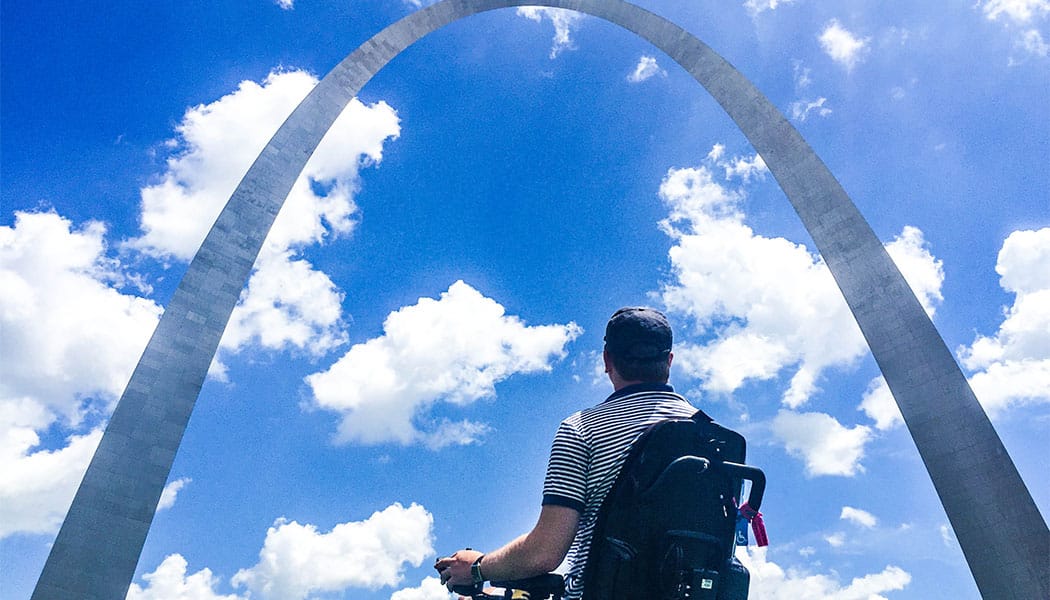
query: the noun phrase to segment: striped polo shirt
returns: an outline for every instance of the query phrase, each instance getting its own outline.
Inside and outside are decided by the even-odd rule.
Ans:
[[[599,508],[617,477],[633,441],[652,424],[671,418],[691,417],[697,410],[667,384],[641,383],[620,389],[598,405],[573,414],[561,423],[553,442],[543,490],[543,504],[564,506],[576,509],[581,515],[576,535],[568,554],[569,569],[566,575],[566,600],[575,600],[582,597],[583,587],[582,577]]]

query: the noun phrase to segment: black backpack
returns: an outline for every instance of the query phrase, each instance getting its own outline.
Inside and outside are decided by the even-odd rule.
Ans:
[[[749,586],[749,573],[733,556],[738,515],[738,501],[744,478],[753,482],[748,504],[757,512],[765,484],[764,474],[756,468],[745,466],[746,442],[741,435],[717,424],[700,410],[690,418],[669,419],[652,425],[633,443],[621,471],[599,510],[584,574],[584,600],[669,600],[705,598],[724,600],[746,600]]]

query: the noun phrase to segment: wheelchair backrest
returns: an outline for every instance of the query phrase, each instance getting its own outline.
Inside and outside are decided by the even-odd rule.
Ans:
[[[700,410],[690,419],[670,419],[653,425],[634,442],[619,475],[599,510],[584,576],[584,596],[585,600],[701,598],[747,598],[747,572],[733,558],[738,502],[743,479],[762,479],[753,486],[750,502],[756,510],[764,487],[764,477],[759,470],[745,466],[746,442],[742,435],[717,424]],[[743,597],[729,588],[738,587],[743,576]]]

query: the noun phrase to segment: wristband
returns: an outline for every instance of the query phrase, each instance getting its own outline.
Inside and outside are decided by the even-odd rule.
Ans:
[[[472,580],[475,585],[479,585],[484,583],[485,579],[482,574],[481,569],[481,562],[485,555],[483,554],[477,558],[471,566],[471,572]]]

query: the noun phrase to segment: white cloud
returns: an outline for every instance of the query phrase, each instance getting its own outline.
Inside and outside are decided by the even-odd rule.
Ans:
[[[336,592],[352,587],[374,589],[396,585],[401,582],[406,564],[417,568],[428,556],[434,555],[432,534],[433,516],[420,505],[414,504],[407,508],[396,502],[382,511],[373,513],[367,520],[338,524],[328,533],[319,532],[315,526],[279,519],[268,531],[264,545],[259,554],[259,561],[253,568],[239,570],[230,581],[236,586],[249,588],[252,598],[289,600],[302,599],[317,593]]]
[[[241,569],[231,580],[231,585],[248,588],[248,596],[219,594],[215,589],[222,581],[206,568],[187,576],[187,561],[179,554],[168,555],[154,572],[142,576],[148,585],[131,584],[127,600],[244,600],[251,598],[290,600],[312,597],[317,593],[338,592],[354,587],[372,589],[399,584],[407,564],[417,568],[424,559],[433,554],[432,515],[421,506],[413,504],[406,508],[396,503],[362,521],[338,524],[328,533],[317,532],[317,527],[279,519],[268,531],[258,564],[249,569]],[[405,589],[394,593],[390,600],[450,600],[450,595],[436,578],[425,578],[418,588]]]
[[[864,455],[864,447],[871,438],[871,430],[864,426],[845,427],[830,415],[815,412],[801,413],[781,409],[771,423],[772,432],[775,438],[784,445],[788,453],[804,460],[807,477],[827,475],[853,476],[865,470],[860,462]]]
[[[826,97],[820,97],[815,100],[800,100],[792,103],[790,107],[791,118],[798,122],[804,122],[813,111],[820,117],[825,117],[833,111],[825,105]]]
[[[586,381],[591,385],[595,387],[600,387],[608,384],[609,380],[605,368],[601,352],[597,351],[586,351],[581,353],[572,362],[572,369],[575,373],[572,378],[577,382]],[[678,360],[677,349],[676,351],[676,366]]]
[[[774,10],[780,5],[786,5],[791,3],[795,0],[746,0],[743,5],[752,16],[756,15],[767,10]]]
[[[875,427],[879,430],[888,430],[904,423],[902,414],[883,377],[879,376],[873,379],[869,384],[863,396],[862,401],[858,409],[864,411],[875,423]]]
[[[174,506],[178,493],[187,485],[193,481],[189,478],[181,478],[170,482],[164,487],[156,511],[165,510]]]
[[[1000,276],[1000,284],[1005,291],[1015,294],[1014,304],[1004,310],[1005,318],[994,336],[978,335],[970,346],[959,348],[958,353],[964,366],[974,373],[969,382],[985,409],[994,414],[1016,405],[1050,402],[1050,268],[1050,227],[1039,230],[1015,231],[1008,236],[999,252],[996,269]]]
[[[67,503],[98,440],[95,432],[78,431],[85,417],[105,418],[123,389],[163,309],[151,300],[121,291],[131,285],[148,294],[140,278],[107,254],[104,225],[93,221],[78,227],[53,212],[18,213],[13,226],[0,228],[0,325],[3,330],[0,367],[0,404],[12,411],[3,424],[5,458],[23,464],[49,463],[49,469],[7,469],[5,485],[31,490],[24,497],[38,499],[24,508],[40,512],[9,519],[10,530],[49,531]],[[232,320],[224,347],[228,349],[255,340],[267,347],[296,346],[316,354],[346,340],[339,321],[341,295],[326,277],[295,257],[292,249],[352,230],[359,161],[379,161],[384,139],[398,134],[397,117],[384,103],[368,108],[354,101],[338,120],[309,163],[269,237],[260,262],[269,268],[257,271]],[[317,81],[303,72],[273,73],[262,86],[246,81],[237,91],[214,103],[189,109],[179,127],[166,168],[159,181],[143,190],[143,235],[125,246],[164,259],[184,260],[191,256],[245,169],[284,117]],[[64,448],[38,448],[38,433],[58,422],[71,433]],[[44,474],[60,476],[62,480],[43,481]],[[12,513],[22,510],[12,502]]]
[[[899,236],[886,245],[886,249],[928,315],[932,318],[937,304],[944,300],[940,291],[944,279],[943,263],[933,256],[924,238],[922,231],[915,227],[906,225]]]
[[[359,167],[381,161],[383,142],[399,134],[398,117],[391,107],[381,102],[368,107],[354,99],[334,122],[293,187],[264,244],[248,286],[232,316],[221,346],[230,353],[253,341],[271,349],[292,347],[318,355],[345,341],[340,309],[342,296],[328,277],[297,255],[304,246],[351,233],[356,223],[357,209],[353,197],[359,187]],[[190,108],[176,128],[177,137],[169,142],[171,153],[159,181],[142,190],[141,236],[127,242],[128,246],[162,259],[189,260],[199,247],[218,214],[255,158],[293,109],[317,83],[317,79],[304,71],[272,71],[261,84],[244,80],[235,91],[211,103]]]
[[[843,27],[836,19],[831,19],[818,38],[825,53],[834,60],[850,70],[856,65],[867,51],[869,39],[858,37]]]
[[[725,155],[725,145],[717,143],[713,145],[706,158],[710,162],[717,164]]]
[[[802,60],[795,60],[793,63],[794,81],[797,90],[806,89],[812,83],[811,74],[811,69],[803,66]]]
[[[241,82],[237,90],[212,103],[189,108],[176,128],[176,137],[166,143],[171,155],[166,159],[166,169],[158,181],[142,189],[140,225],[143,234],[127,243],[153,256],[187,261],[193,256],[224,205],[253,161],[280,125],[317,81],[310,74],[300,71],[271,73],[261,85],[251,81]]]
[[[221,347],[227,349],[240,348],[253,341],[262,347],[275,350],[290,345],[307,350],[315,355],[320,355],[345,342],[348,338],[342,326],[341,311],[342,294],[326,274],[313,269],[308,261],[294,258],[291,252],[261,256],[256,264],[256,270],[231,317],[221,342]]]
[[[989,364],[970,378],[970,384],[977,397],[986,410],[994,416],[1014,405],[1019,405],[1050,402],[1050,360],[1014,360]]]
[[[737,179],[746,184],[753,179],[761,179],[771,170],[765,166],[765,161],[757,154],[747,157],[735,156],[731,159],[726,157],[726,147],[721,144],[715,144],[708,153],[707,162],[721,169],[724,173],[724,177],[727,181]]]
[[[1050,0],[989,0],[983,3],[982,9],[987,19],[996,20],[1001,16],[1005,16],[1018,23],[1026,23],[1036,18],[1050,13]]]
[[[789,357],[790,351],[782,345],[759,335],[737,331],[727,331],[726,338],[703,347],[683,342],[675,349],[675,365],[681,372],[703,378],[705,389],[727,392],[737,389],[749,378],[764,379],[773,378]]]
[[[132,370],[159,318],[162,309],[150,300],[120,291],[123,286],[136,284],[137,277],[107,255],[104,225],[89,221],[76,230],[70,221],[52,212],[16,213],[14,226],[0,227],[0,356],[0,465],[0,538],[17,532],[48,534],[57,530],[102,435],[100,426],[85,430],[85,418],[93,424],[106,417],[127,383]],[[65,442],[50,448],[41,446],[39,433],[57,424]]]
[[[140,278],[107,254],[104,225],[91,221],[77,228],[55,213],[18,213],[13,227],[0,227],[0,326],[3,330],[0,367],[0,405],[17,408],[0,433],[6,438],[5,453],[10,460],[31,464],[35,461],[63,462],[43,472],[10,469],[7,483],[56,498],[32,503],[41,513],[9,521],[13,530],[38,531],[52,527],[56,505],[66,504],[84,469],[87,439],[97,444],[97,435],[77,430],[86,416],[105,418],[123,389],[162,311],[154,301],[120,291],[130,285],[148,293]],[[326,277],[295,257],[293,249],[351,231],[356,209],[352,201],[360,162],[379,161],[384,139],[398,134],[397,115],[383,103],[367,108],[354,100],[333,126],[297,183],[269,237],[253,281],[234,314],[224,347],[229,350],[254,340],[267,347],[295,346],[316,354],[346,340],[339,320],[341,295]],[[125,247],[164,259],[188,260],[249,164],[287,114],[317,81],[311,75],[295,72],[272,73],[261,86],[247,81],[235,92],[214,103],[191,108],[177,128],[178,138],[170,142],[171,153],[160,181],[142,190],[142,237],[128,241]],[[37,433],[57,422],[74,434],[65,449],[37,448]],[[62,474],[63,481],[42,482],[40,473]],[[9,478],[16,472],[33,478],[23,483]]]
[[[421,298],[417,303],[389,314],[384,323],[384,335],[356,345],[326,371],[306,377],[318,406],[343,414],[338,440],[370,444],[392,442],[404,444],[422,443],[433,448],[471,442],[488,428],[482,424],[468,422],[428,421],[428,408],[440,401],[463,406],[482,398],[495,396],[495,384],[515,374],[550,371],[552,361],[565,357],[565,346],[582,332],[576,324],[535,326],[526,326],[519,318],[505,315],[504,307],[459,280],[437,299]]]
[[[726,180],[739,179],[746,183],[753,178],[759,179],[764,178],[765,174],[769,172],[763,158],[759,155],[743,156],[735,155],[731,158],[727,158],[724,145],[715,143],[707,156],[707,162],[722,169]]]
[[[667,310],[690,317],[698,328],[713,332],[717,338],[703,345],[679,344],[675,354],[682,373],[701,379],[704,389],[729,394],[750,379],[772,379],[788,366],[796,367],[783,401],[792,408],[802,405],[816,389],[817,378],[826,367],[849,364],[865,353],[866,345],[847,306],[822,260],[802,246],[781,238],[757,236],[744,222],[744,215],[739,208],[744,193],[717,183],[707,165],[695,168],[671,169],[660,186],[660,196],[670,208],[670,215],[660,226],[676,242],[669,252],[673,278],[660,292]],[[899,237],[886,246],[892,256],[901,258],[900,268],[929,307],[940,297],[941,266],[926,248],[920,230],[906,227]],[[716,145],[706,160],[724,168],[726,177],[763,173],[765,165],[740,159],[726,160],[723,146]],[[751,163],[756,169],[743,167]]]
[[[864,510],[848,506],[844,506],[841,511],[840,515],[840,519],[849,521],[862,527],[869,528],[874,528],[877,524],[877,518],[872,514]]]
[[[726,179],[740,179],[745,183],[749,181],[753,178],[762,178],[769,171],[761,156],[755,154],[749,158],[736,156],[728,161],[718,163],[725,171],[725,175]]]
[[[954,536],[954,532],[949,524],[945,523],[940,526],[939,530],[942,542],[947,547],[957,547],[957,542]]]
[[[845,545],[846,541],[846,537],[844,532],[836,532],[836,533],[825,535],[824,538],[827,543],[834,548],[839,548]]]
[[[285,10],[292,10],[294,7],[294,0],[275,0],[276,4],[281,8]]]
[[[1050,227],[1037,230],[1021,230],[1012,232],[1003,243],[997,258],[996,271],[1000,276],[1000,283],[1004,290],[1015,293],[1020,297],[1039,293],[1050,288],[1050,269],[1045,268],[1050,258]],[[1046,345],[1038,344],[1047,340],[1041,336],[1035,336],[1042,339],[1029,339],[1028,343],[1034,343],[1045,349]]]
[[[739,547],[736,555],[750,572],[750,596],[767,600],[885,600],[884,593],[904,589],[911,581],[911,575],[899,567],[890,565],[880,572],[855,578],[844,588],[835,575],[815,574],[795,569],[786,570],[767,558],[768,548]]]
[[[34,449],[39,443],[39,436],[32,428],[12,426],[5,413],[9,407],[0,405],[0,444],[0,504],[0,538],[16,533],[51,534],[57,531],[71,503],[82,478],[102,436],[102,428],[96,429],[86,434],[67,437],[64,448],[53,450]]]
[[[395,592],[391,595],[390,600],[448,600],[453,597],[437,577],[427,577],[422,580],[420,586],[413,588],[406,588]]]
[[[662,289],[662,299],[669,310],[691,317],[700,328],[713,328],[719,337],[703,346],[680,344],[675,356],[681,358],[682,372],[700,378],[706,390],[730,393],[748,379],[770,379],[788,364],[799,364],[793,384],[784,397],[793,407],[803,403],[813,389],[814,376],[826,365],[850,362],[863,351],[863,340],[827,269],[803,247],[781,238],[758,237],[743,222],[743,215],[737,207],[743,195],[716,183],[707,167],[671,170],[661,185],[660,194],[672,211],[661,226],[676,242],[669,252],[675,279]]]
[[[549,19],[555,28],[555,32],[549,56],[554,60],[562,51],[575,49],[571,36],[577,24],[582,18],[582,14],[566,9],[528,6],[517,8],[516,14],[537,22],[541,22],[545,19]]]
[[[48,426],[59,415],[70,425],[77,426],[87,410],[108,414],[109,406],[120,396],[163,310],[153,301],[118,291],[132,279],[119,262],[106,256],[105,227],[99,222],[88,222],[75,231],[70,221],[52,212],[34,213],[17,212],[14,227],[0,227],[0,317],[0,355],[0,400],[38,405],[50,415],[33,424],[36,429]]]
[[[206,568],[187,576],[187,561],[180,554],[172,554],[165,558],[156,570],[142,576],[148,585],[144,588],[135,583],[131,584],[126,600],[246,600],[237,594],[224,595],[217,593],[214,588],[221,581]]]
[[[1047,57],[1050,52],[1050,45],[1043,38],[1041,33],[1038,30],[1032,29],[1022,33],[1016,44],[1018,48],[1029,54],[1040,57]]]
[[[633,72],[627,76],[627,80],[632,83],[639,83],[657,75],[666,76],[666,72],[658,65],[655,57],[644,55],[640,57],[640,59]]]

